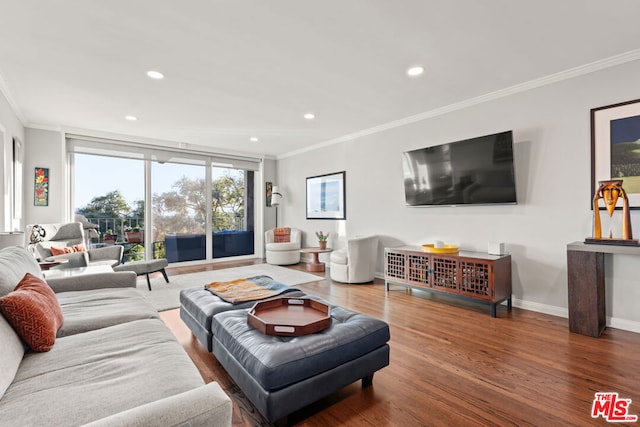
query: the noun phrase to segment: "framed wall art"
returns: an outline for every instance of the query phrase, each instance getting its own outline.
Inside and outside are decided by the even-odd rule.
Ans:
[[[272,182],[266,182],[266,189],[265,187],[266,195],[265,193],[266,199],[266,207],[271,207],[272,198],[273,186]]]
[[[34,206],[48,206],[49,196],[49,169],[41,167],[36,167],[34,177]]]
[[[599,181],[614,180],[623,180],[622,186],[629,199],[629,206],[633,209],[640,209],[640,99],[591,109],[592,178],[591,187],[591,197],[599,186]]]
[[[346,203],[345,180],[346,171],[310,177],[306,178],[306,219],[332,219],[341,220],[346,219]]]

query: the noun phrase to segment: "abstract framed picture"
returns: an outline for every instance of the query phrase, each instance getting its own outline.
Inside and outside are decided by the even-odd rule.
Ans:
[[[34,177],[34,206],[48,206],[49,198],[49,169],[41,167],[36,167]]]
[[[265,191],[266,203],[266,207],[271,207],[272,203],[272,198],[273,186],[272,182],[266,182]]]
[[[610,180],[623,180],[622,186],[628,197],[630,209],[640,209],[640,99],[591,109],[591,168],[592,172],[591,189],[591,197],[593,197],[599,181]]]
[[[346,171],[310,177],[306,178],[306,219],[327,219],[342,220],[346,219],[346,202],[345,181]]]

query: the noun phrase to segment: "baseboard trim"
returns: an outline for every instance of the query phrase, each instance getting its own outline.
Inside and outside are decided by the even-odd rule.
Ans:
[[[568,308],[539,303],[515,298],[512,298],[512,305],[518,308],[550,315],[564,318],[568,318]],[[609,327],[636,333],[640,333],[640,322],[613,317],[606,317],[606,326]],[[384,274],[375,273],[376,278],[384,279]],[[506,302],[501,303],[506,305]]]

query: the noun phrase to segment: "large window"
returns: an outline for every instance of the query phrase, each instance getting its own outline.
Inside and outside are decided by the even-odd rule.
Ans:
[[[256,161],[224,159],[224,165],[220,165],[220,158],[197,153],[170,152],[124,143],[120,146],[93,139],[67,138],[72,163],[74,212],[85,216],[90,223],[96,224],[98,228],[91,241],[93,245],[120,244],[125,247],[125,261],[166,257],[171,262],[197,261],[254,254],[254,172],[260,164]],[[118,236],[110,239],[109,234]],[[99,174],[100,180],[94,179]]]

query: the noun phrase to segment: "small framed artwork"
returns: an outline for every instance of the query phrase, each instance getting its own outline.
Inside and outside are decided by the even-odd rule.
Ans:
[[[640,99],[591,109],[592,180],[591,185],[591,198],[595,194],[595,190],[599,187],[598,181],[615,180],[623,180],[622,187],[627,194],[630,208],[640,209]]]
[[[265,187],[266,195],[266,207],[271,207],[273,189],[273,185],[272,182],[266,182],[266,189]]]
[[[306,219],[332,219],[341,220],[346,219],[346,203],[345,180],[346,171],[310,177],[306,178]]]
[[[49,168],[37,167],[35,168],[34,183],[34,206],[48,206],[49,196]]]

